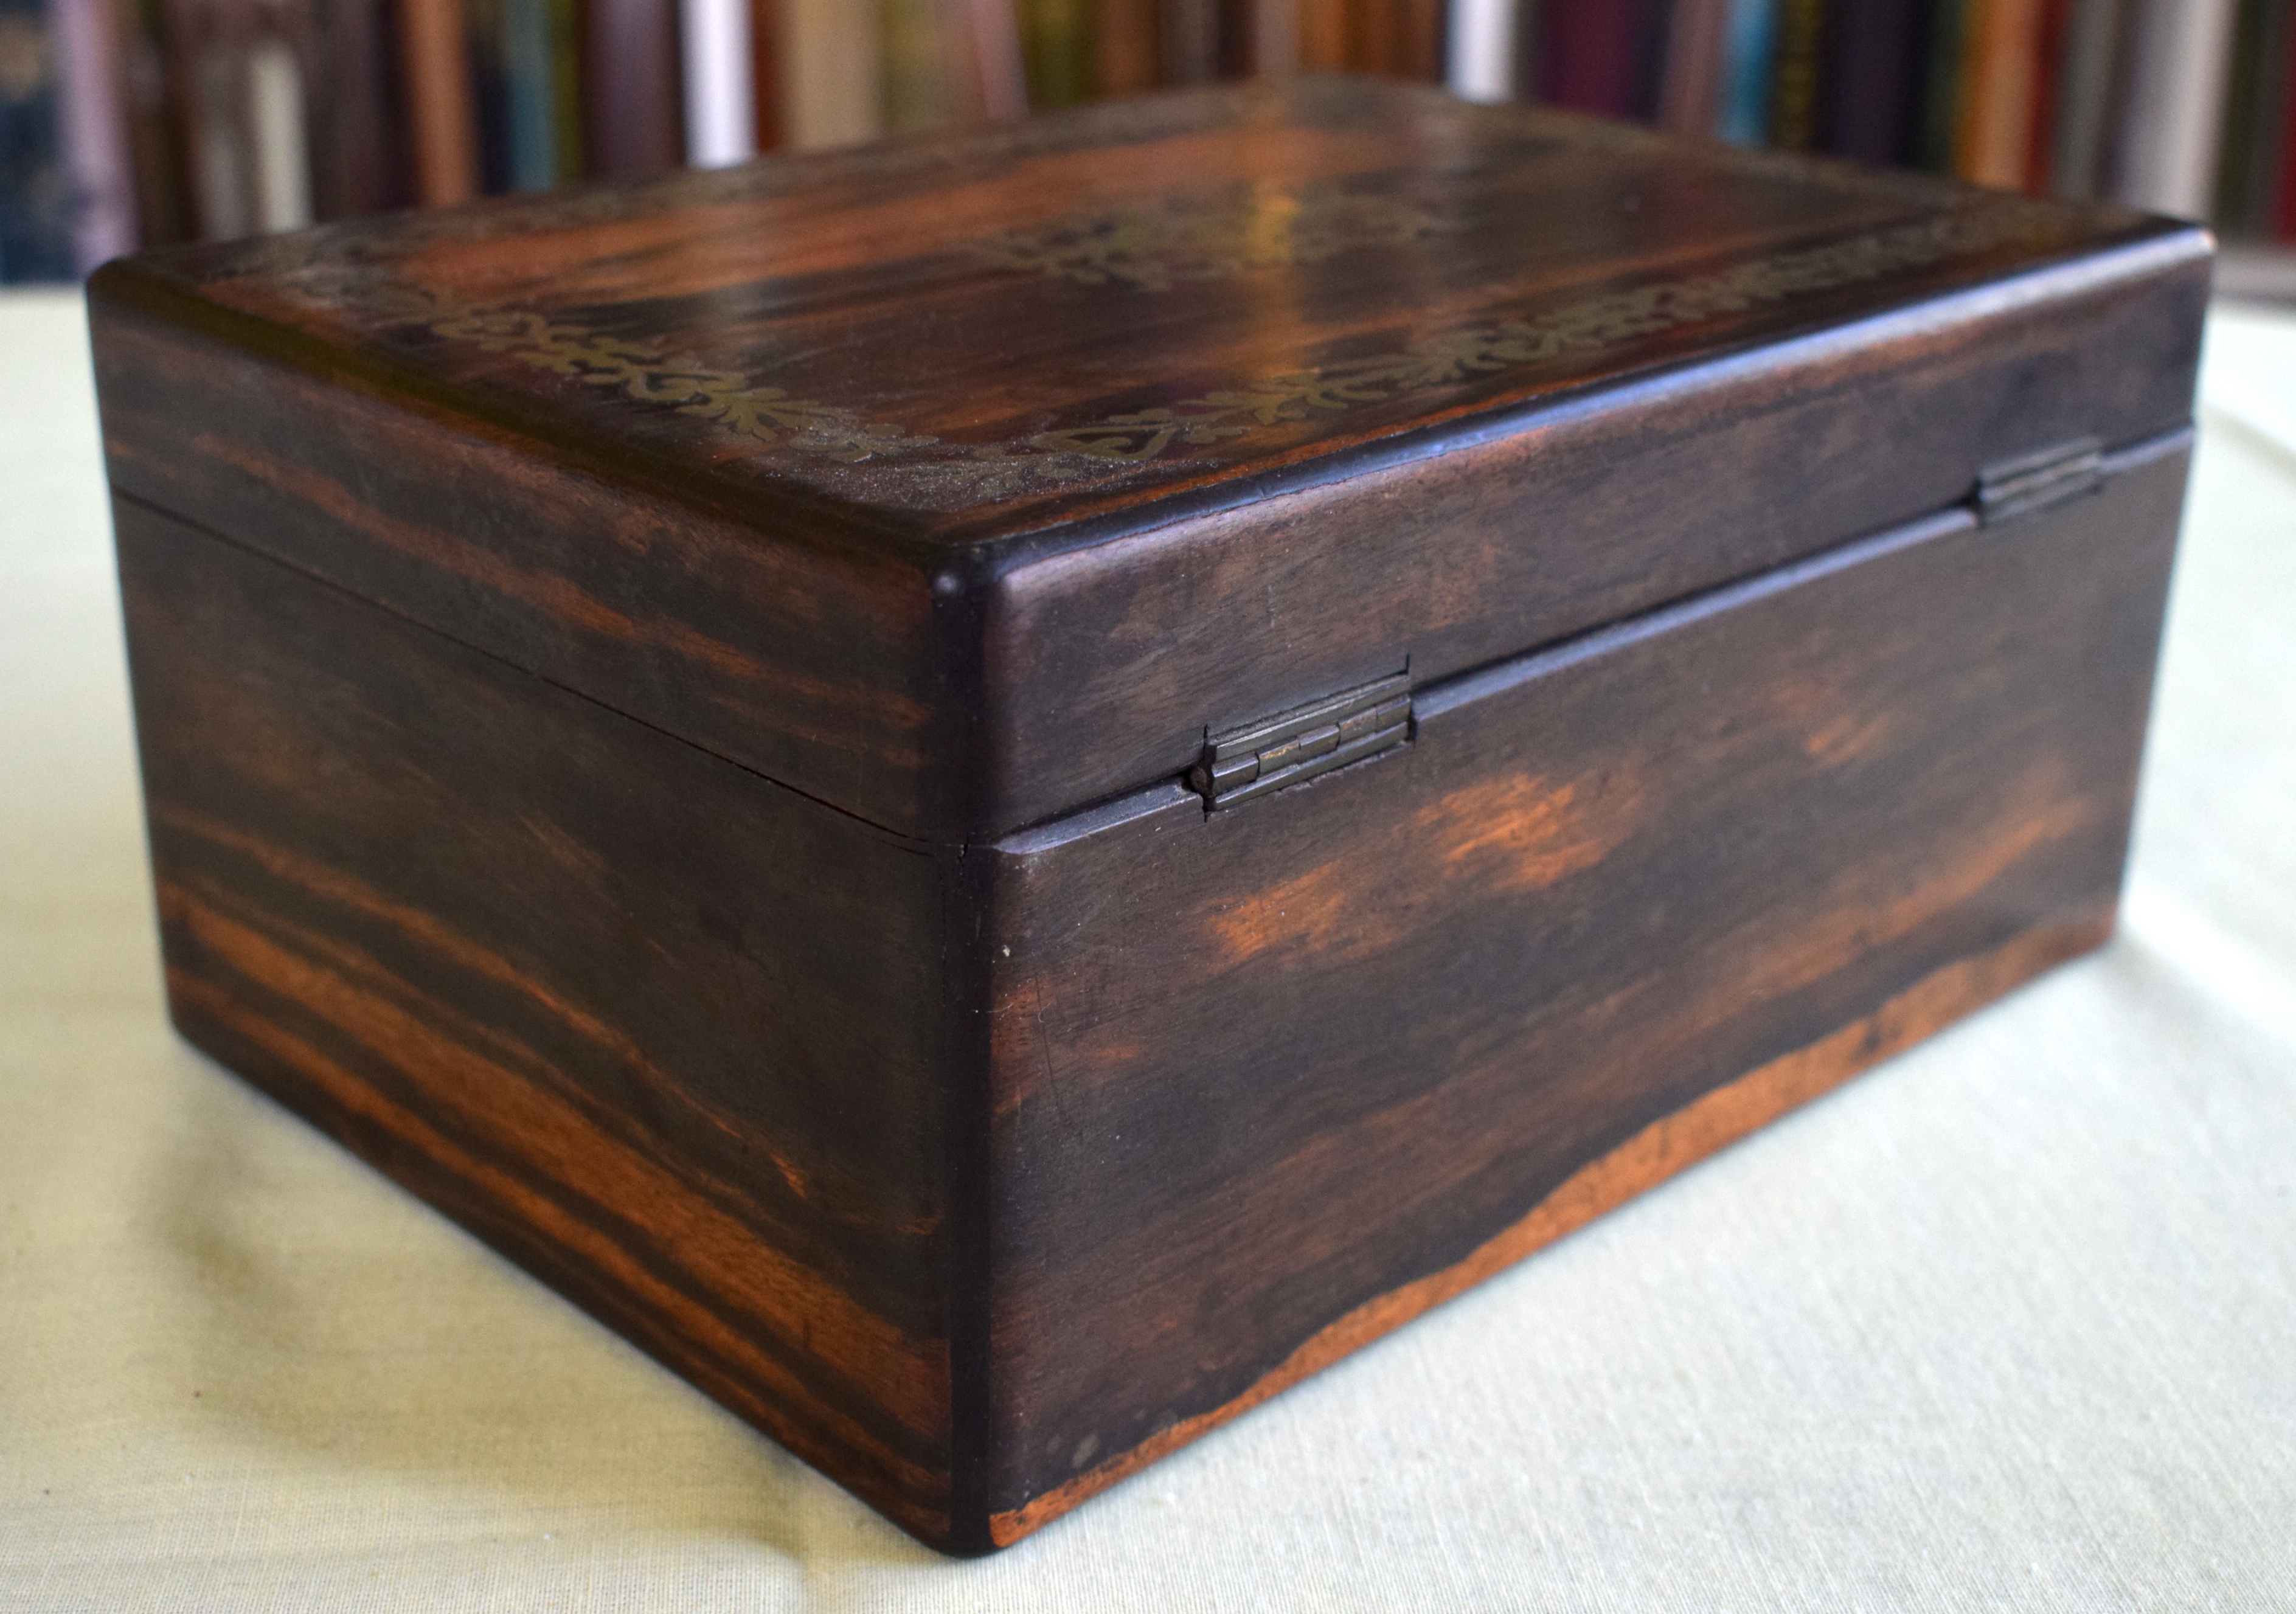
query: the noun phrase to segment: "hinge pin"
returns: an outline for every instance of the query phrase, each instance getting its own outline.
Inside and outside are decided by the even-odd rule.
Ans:
[[[1208,809],[1225,808],[1321,774],[1403,743],[1410,737],[1412,710],[1408,674],[1397,674],[1211,738],[1186,781],[1205,799]]]

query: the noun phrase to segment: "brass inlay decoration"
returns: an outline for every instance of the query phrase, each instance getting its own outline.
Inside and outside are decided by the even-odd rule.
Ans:
[[[1591,351],[1663,331],[1986,250],[2034,233],[2038,220],[2029,209],[2007,205],[1978,213],[1951,215],[1829,245],[1746,263],[1718,274],[1609,294],[1532,317],[1445,332],[1401,350],[1263,378],[1246,386],[1036,435],[1028,443],[1039,450],[1114,460],[1152,461],[1177,444],[1200,447],[1330,412],[1578,352]]]
[[[1398,200],[1349,193],[1332,185],[1313,186],[1293,194],[1239,182],[1205,195],[1171,200],[1154,209],[1081,216],[996,233],[973,244],[977,254],[1003,267],[1093,286],[1120,283],[1148,291],[1166,291],[1180,282],[1230,279],[1259,268],[1319,263],[1353,249],[1401,244],[1437,233],[1443,227],[1432,215]]]
[[[287,278],[320,305],[351,305],[384,325],[407,325],[651,406],[714,422],[729,435],[822,460],[898,465],[932,508],[960,508],[1275,430],[1291,424],[1628,342],[1640,338],[2054,233],[2061,214],[2050,203],[1998,199],[1906,225],[1737,265],[1716,273],[1610,291],[1545,312],[1447,330],[1399,348],[1263,376],[1173,403],[1040,431],[1017,443],[953,444],[867,418],[857,409],[797,397],[742,373],[685,363],[652,346],[605,334],[565,315],[507,306],[457,305],[398,281],[381,265],[313,266]],[[1438,226],[1403,206],[1331,194],[1319,200],[1224,192],[1202,204],[1009,233],[983,249],[1009,267],[1094,284],[1117,281],[1146,290],[1238,274],[1262,264],[1313,261],[1355,246],[1415,239]]]
[[[853,410],[791,397],[783,389],[754,385],[744,374],[678,364],[644,344],[598,335],[573,324],[517,309],[473,307],[456,310],[429,324],[432,335],[468,342],[488,353],[503,354],[584,384],[615,389],[636,402],[668,406],[683,414],[716,422],[734,434],[852,463],[894,450],[929,447],[936,438],[910,435],[896,424],[867,423]]]

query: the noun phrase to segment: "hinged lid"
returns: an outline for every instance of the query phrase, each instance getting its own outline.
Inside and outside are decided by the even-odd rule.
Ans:
[[[1208,740],[1202,757],[1190,774],[1190,784],[1212,809],[1232,807],[1368,758],[1406,741],[1413,715],[1408,674],[1397,674]]]
[[[2094,437],[2083,437],[1980,469],[1972,502],[1981,522],[1989,526],[2043,511],[2100,487],[2103,445]]]
[[[1393,670],[1436,678],[1970,496],[1980,469],[2079,436],[2115,447],[2186,419],[2207,237],[2174,224],[1352,80],[1308,80],[1118,102],[1004,127],[151,256],[104,271],[94,287],[114,476],[121,487],[901,832],[951,840],[999,832],[1189,765],[1214,733]]]

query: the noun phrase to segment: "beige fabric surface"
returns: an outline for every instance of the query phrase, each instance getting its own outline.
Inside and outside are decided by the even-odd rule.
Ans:
[[[2122,936],[2112,945],[1755,1137],[987,1561],[943,1561],[172,1038],[159,994],[104,510],[77,300],[0,298],[0,1610],[1371,1610],[2296,1609],[2296,320],[2225,313],[2213,326],[2204,426]]]

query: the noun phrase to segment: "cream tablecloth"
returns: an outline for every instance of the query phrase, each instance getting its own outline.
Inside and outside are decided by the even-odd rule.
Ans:
[[[2204,428],[2122,933],[2116,944],[1856,1082],[990,1561],[942,1561],[172,1038],[161,1013],[80,308],[66,295],[0,299],[0,1610],[1432,1610],[2296,1609],[2296,321],[2224,313],[2212,330]]]

